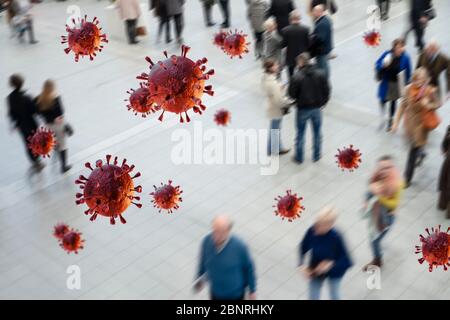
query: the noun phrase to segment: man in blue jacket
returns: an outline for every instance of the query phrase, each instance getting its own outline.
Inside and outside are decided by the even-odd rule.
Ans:
[[[232,224],[230,220],[227,216],[217,216],[212,223],[212,233],[206,236],[203,241],[201,246],[199,267],[195,287],[197,291],[201,290],[206,279],[210,282],[210,296],[212,300],[244,300],[247,287],[249,290],[249,299],[256,299],[256,282],[254,270],[254,265],[249,253],[247,246],[238,238],[234,235],[230,235]]]
[[[316,57],[318,67],[324,71],[326,75],[327,79],[329,79],[329,55],[333,49],[333,43],[332,24],[331,20],[327,15],[325,11],[325,7],[322,5],[318,5],[313,8],[312,12],[314,19],[314,28],[311,41],[311,55]]]

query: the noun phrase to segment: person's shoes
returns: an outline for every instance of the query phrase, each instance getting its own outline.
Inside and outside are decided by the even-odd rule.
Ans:
[[[63,174],[69,171],[72,167],[71,165],[67,165],[61,168],[61,173]]]
[[[382,260],[379,258],[374,258],[371,262],[365,265],[362,270],[365,272],[367,272],[370,268],[371,266],[382,267]]]
[[[404,189],[407,189],[411,186],[411,182],[405,182]]]
[[[303,161],[296,159],[298,158],[293,157],[292,160],[295,164],[300,165],[304,162]]]
[[[423,163],[424,160],[426,156],[426,153],[421,153],[421,154],[418,158],[415,165],[416,167],[420,167]]]
[[[320,157],[313,159],[313,161],[314,163],[320,161],[321,157]]]
[[[387,122],[386,131],[389,132],[390,132],[392,128],[393,120],[392,118],[389,118]]]
[[[221,24],[221,28],[225,29],[228,28],[229,28],[229,23],[224,22],[224,23]]]
[[[36,44],[40,41],[34,40],[33,40],[28,43],[32,44]]]
[[[279,151],[279,155],[283,155],[286,154],[290,152],[290,149],[283,149]]]
[[[139,41],[137,40],[133,41],[129,44],[134,45],[139,43]]]
[[[177,39],[177,43],[178,45],[182,45],[183,43],[183,38],[181,37]]]
[[[211,27],[215,25],[215,23],[213,22],[209,22],[205,25],[208,27]]]
[[[38,172],[42,171],[45,166],[42,162],[38,161],[33,164],[32,168],[34,172]]]
[[[166,39],[166,43],[171,43],[172,41],[172,39],[168,38],[170,39]]]

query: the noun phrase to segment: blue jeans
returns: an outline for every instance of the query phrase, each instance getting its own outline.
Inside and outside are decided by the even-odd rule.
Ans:
[[[322,70],[325,74],[327,79],[329,79],[330,72],[329,67],[328,55],[320,55],[316,56],[317,67]]]
[[[311,119],[313,131],[313,160],[318,161],[321,156],[321,129],[322,119],[321,110],[318,108],[314,108],[312,109],[298,109],[296,117],[297,125],[296,152],[295,159],[299,162],[303,162],[304,158],[304,140],[307,121]]]
[[[381,241],[385,236],[388,232],[393,223],[394,223],[395,217],[394,215],[388,212],[388,210],[381,210],[380,213],[383,225],[385,225],[386,226],[384,230],[378,235],[378,237],[373,240],[372,239],[371,245],[373,253],[374,258],[379,259],[383,258],[382,257]]]
[[[270,127],[268,137],[267,155],[275,154],[278,154],[281,149],[282,151],[281,134],[281,124],[282,120],[281,118],[279,119],[272,119],[270,123]]]
[[[320,294],[322,286],[325,280],[328,280],[329,285],[330,289],[330,296],[331,300],[340,300],[340,295],[339,290],[340,286],[341,278],[314,278],[310,280],[309,287],[309,299],[312,300],[319,300],[320,298]]]

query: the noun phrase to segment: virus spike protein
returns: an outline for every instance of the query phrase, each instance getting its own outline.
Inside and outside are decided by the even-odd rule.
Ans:
[[[427,233],[427,236],[420,235],[419,238],[422,246],[416,246],[416,254],[422,254],[422,257],[418,259],[419,263],[421,264],[426,261],[429,265],[429,271],[432,272],[433,268],[437,268],[441,265],[446,272],[450,264],[450,226],[446,232],[441,231],[441,227],[440,225],[436,228],[431,228],[431,234],[428,228],[424,229]]]
[[[351,145],[347,148],[345,146],[343,150],[338,149],[338,154],[334,156],[338,159],[337,160],[336,162],[343,172],[346,169],[350,171],[354,171],[353,170],[358,168],[362,160],[361,159],[362,154],[361,154],[359,149],[353,149],[353,145]]]
[[[306,209],[302,206],[302,202],[303,198],[296,195],[298,194],[292,194],[292,190],[287,190],[286,195],[282,196],[281,195],[274,199],[278,203],[272,207],[276,208],[275,213],[276,216],[280,216],[284,221],[285,217],[290,222],[300,217],[301,213]]]
[[[99,21],[95,16],[92,22],[87,22],[87,14],[83,19],[79,20],[77,26],[75,19],[71,19],[74,25],[73,27],[66,25],[67,36],[61,36],[61,43],[63,44],[67,43],[68,47],[64,50],[67,54],[71,51],[73,51],[75,55],[75,61],[78,62],[80,56],[89,56],[90,60],[93,60],[96,55],[96,51],[101,52],[103,48],[102,42],[107,43],[108,41],[105,34],[102,32],[102,28],[98,28]]]
[[[53,131],[47,128],[41,127],[33,134],[27,138],[28,142],[28,147],[32,152],[34,156],[50,157],[50,153],[53,149],[56,144],[55,137]]]
[[[131,89],[127,92],[130,96],[130,98],[124,101],[128,101],[127,109],[132,111],[136,115],[141,114],[143,118],[152,113],[156,112],[159,108],[149,97],[149,91],[147,87],[144,83],[140,83],[140,87],[137,89]]]
[[[133,179],[140,176],[139,171],[133,176],[129,175],[134,169],[134,165],[128,166],[125,158],[119,167],[116,156],[111,164],[111,155],[106,156],[107,163],[105,165],[101,160],[97,160],[94,170],[89,162],[84,165],[92,171],[88,178],[82,175],[74,183],[79,184],[84,193],[76,193],[76,204],[81,204],[86,203],[89,209],[85,211],[86,215],[91,214],[90,220],[93,221],[100,215],[110,218],[110,223],[115,225],[115,219],[119,218],[122,223],[126,223],[126,220],[122,217],[122,213],[128,208],[131,203],[140,208],[143,206],[139,203],[133,202],[133,200],[139,201],[140,197],[134,196],[134,192],[139,193],[143,191],[141,186],[134,187]]]
[[[195,62],[186,57],[190,48],[183,45],[182,48],[181,56],[172,55],[169,59],[167,52],[164,52],[166,59],[155,64],[148,56],[146,59],[150,64],[150,70],[149,74],[143,73],[136,78],[147,81],[151,100],[153,101],[163,110],[158,119],[162,122],[165,111],[175,113],[180,115],[180,122],[190,121],[187,111],[191,109],[196,113],[201,114],[206,108],[201,99],[204,93],[213,96],[212,85],[205,85],[205,81],[215,73],[213,69],[206,72],[206,65],[208,59],[204,58]]]
[[[214,120],[218,126],[225,126],[229,123],[231,119],[231,115],[229,111],[224,109],[221,109],[217,111],[214,116]]]
[[[162,210],[166,210],[169,214],[173,212],[173,210],[177,210],[179,207],[179,202],[182,202],[181,194],[183,193],[179,186],[173,186],[171,180],[169,180],[167,185],[162,183],[160,187],[154,186],[155,191],[149,194],[153,197],[152,203],[154,207],[158,208],[160,213]]]

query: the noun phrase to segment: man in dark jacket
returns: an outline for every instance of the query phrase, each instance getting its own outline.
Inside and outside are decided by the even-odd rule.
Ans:
[[[281,30],[287,26],[289,25],[289,13],[295,9],[295,7],[292,1],[293,0],[272,0],[271,3],[270,7],[267,13],[267,17],[274,16],[277,23],[277,28],[279,33],[281,34]]]
[[[324,5],[318,5],[313,8],[314,28],[311,41],[311,54],[316,57],[317,66],[324,71],[327,79],[329,79],[329,55],[333,49],[333,35],[332,24],[331,20],[326,13]]]
[[[12,74],[9,79],[9,83],[13,90],[7,97],[8,107],[8,115],[11,121],[13,129],[18,129],[21,135],[29,158],[32,163],[35,170],[40,170],[44,167],[39,161],[38,157],[35,156],[28,147],[28,143],[27,138],[33,134],[37,130],[38,126],[34,116],[36,113],[36,107],[31,97],[25,94],[25,92],[21,90],[24,82],[23,77],[17,74]]]
[[[322,119],[321,108],[326,105],[329,99],[330,93],[328,82],[322,70],[319,69],[310,63],[310,57],[308,53],[302,53],[298,58],[298,70],[293,76],[289,86],[288,93],[290,97],[296,101],[297,107],[296,124],[297,128],[296,151],[294,161],[301,165],[304,159],[304,141],[305,131],[308,120],[311,120],[313,131],[313,161],[316,162],[321,158],[321,127]]]
[[[430,11],[432,8],[431,0],[410,0],[411,10],[410,14],[411,28],[414,32],[416,37],[416,48],[417,46],[421,52],[425,44],[424,43],[423,38],[428,21],[433,18]]]
[[[302,53],[307,51],[309,47],[309,28],[300,24],[301,20],[299,12],[296,10],[292,10],[289,16],[290,25],[284,28],[283,29],[281,34],[283,38],[282,46],[286,48],[286,57],[285,62],[288,68],[289,78],[290,80],[292,76],[297,62],[296,61],[297,56]]]

